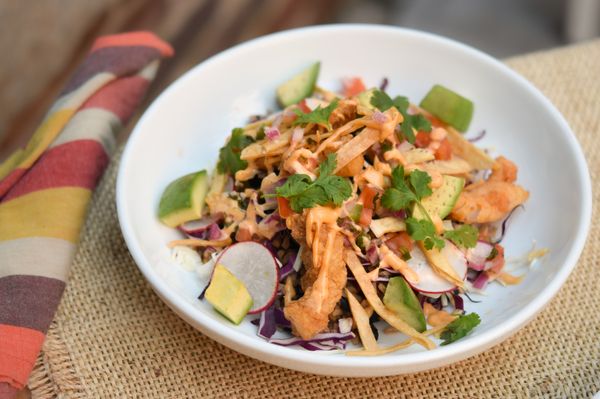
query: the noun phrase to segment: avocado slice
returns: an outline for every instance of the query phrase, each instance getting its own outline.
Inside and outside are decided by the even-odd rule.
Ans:
[[[276,91],[277,99],[280,105],[285,108],[286,107],[296,103],[309,96],[313,93],[319,73],[320,67],[320,62],[316,62],[278,87]]]
[[[213,272],[211,282],[206,291],[204,298],[221,314],[235,324],[239,324],[251,308],[253,301],[247,289],[240,280],[235,277],[227,268],[220,264],[217,264]]]
[[[169,184],[164,191],[160,200],[158,214],[160,221],[171,227],[175,227],[181,224],[201,217],[204,201],[208,188],[208,176],[205,170],[200,171],[180,177]]]
[[[375,107],[371,104],[371,100],[374,93],[377,89],[373,88],[371,88],[360,93],[357,97],[359,104],[369,109],[375,109]]]
[[[439,188],[435,189],[429,197],[424,198],[421,202],[423,206],[429,215],[437,215],[443,220],[452,210],[461,193],[465,183],[464,178],[447,175],[443,175],[443,184]],[[414,206],[412,210],[412,216],[417,219],[423,219],[425,216],[419,207]]]
[[[429,112],[444,122],[452,126],[461,132],[465,132],[469,126],[473,115],[474,105],[472,101],[441,85],[435,85],[427,94],[419,106]]]
[[[384,295],[383,302],[386,307],[394,312],[409,325],[419,332],[424,332],[426,329],[426,322],[424,314],[419,302],[415,294],[403,277],[392,277],[389,281]]]

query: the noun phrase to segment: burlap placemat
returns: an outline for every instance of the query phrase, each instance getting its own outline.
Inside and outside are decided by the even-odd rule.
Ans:
[[[119,158],[117,154],[96,193],[65,294],[30,382],[34,397],[97,398],[150,397],[155,398],[222,397],[300,398],[317,397],[430,397],[434,398],[533,397],[589,398],[600,389],[600,280],[598,270],[600,255],[600,220],[594,219],[586,248],[576,269],[554,300],[537,318],[513,337],[483,354],[441,369],[404,376],[366,379],[331,378],[305,374],[276,367],[248,358],[214,342],[189,326],[172,312],[153,292],[136,267],[124,243],[118,224],[115,206],[115,179]],[[600,160],[600,40],[583,45],[511,59],[507,62],[542,90],[566,116],[584,149],[594,183],[594,215],[597,216]]]

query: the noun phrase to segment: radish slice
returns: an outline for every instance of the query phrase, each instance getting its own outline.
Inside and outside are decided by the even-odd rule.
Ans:
[[[258,243],[249,241],[234,244],[223,251],[216,263],[222,264],[243,283],[253,300],[253,306],[248,313],[253,314],[260,313],[271,305],[276,297],[279,279],[279,268],[276,261],[271,252],[264,246]]]
[[[416,247],[411,253],[411,259],[406,262],[418,275],[419,281],[411,286],[418,291],[429,294],[440,294],[454,290],[457,286],[438,275],[429,264],[421,250]],[[467,270],[467,262],[463,253],[458,248],[448,241],[446,241],[446,246],[441,250],[442,255],[446,257],[458,276],[465,278]]]
[[[179,226],[179,229],[186,234],[193,237],[200,238],[204,238],[205,234],[206,236],[212,224],[216,223],[218,220],[212,217],[203,217],[203,218],[186,222]]]
[[[492,251],[493,247],[489,242],[478,241],[474,248],[469,248],[466,253],[466,260],[467,258],[469,268],[479,271],[484,270],[487,259],[490,255]]]

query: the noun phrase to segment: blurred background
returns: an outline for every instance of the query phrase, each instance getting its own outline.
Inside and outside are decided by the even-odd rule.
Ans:
[[[272,32],[306,25],[347,22],[375,23],[408,27],[436,33],[464,42],[500,58],[590,39],[599,35],[600,27],[600,0],[308,0],[38,0],[34,1],[2,0],[0,4],[0,97],[0,161],[16,148],[25,144],[71,73],[85,55],[94,38],[103,34],[142,29],[152,30],[175,46],[176,57],[164,62],[145,102],[150,102],[162,89],[185,71],[209,56],[242,41]]]

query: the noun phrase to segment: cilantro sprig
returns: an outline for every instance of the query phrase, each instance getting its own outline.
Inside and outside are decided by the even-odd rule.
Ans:
[[[478,237],[478,230],[473,226],[465,224],[453,230],[449,230],[444,232],[443,237],[451,241],[455,244],[460,247],[467,248],[472,248],[476,246]]]
[[[408,113],[408,108],[410,103],[407,97],[401,96],[397,96],[393,99],[383,91],[379,90],[375,90],[371,98],[371,105],[383,112],[392,107],[392,106],[396,107],[403,117],[403,121],[401,124],[401,130],[405,139],[412,144],[414,144],[415,140],[414,130],[429,132],[431,131],[431,124],[427,118],[420,114],[412,115]]]
[[[480,324],[480,316],[476,313],[468,313],[470,314],[460,316],[449,324],[440,336],[443,341],[441,344],[443,346],[451,343],[456,341],[461,338],[465,337],[473,328]]]
[[[276,195],[282,197],[289,199],[292,210],[296,212],[300,212],[305,208],[311,208],[317,205],[328,205],[333,204],[337,206],[341,205],[345,199],[349,198],[352,192],[352,187],[349,180],[333,174],[337,163],[335,154],[329,154],[324,162],[322,162],[318,169],[318,178],[313,182],[308,175],[302,174],[296,174],[289,177],[285,183],[276,189]]]
[[[323,108],[319,105],[312,111],[308,113],[305,113],[298,109],[293,110],[298,117],[293,123],[293,125],[307,124],[312,123],[321,125],[326,127],[330,130],[332,129],[329,119],[333,111],[337,108],[338,100],[334,99],[329,105]]]
[[[237,171],[245,169],[247,166],[247,162],[241,159],[241,151],[246,147],[253,142],[252,138],[244,134],[244,130],[241,128],[234,128],[231,133],[231,137],[227,144],[220,149],[219,154],[219,160],[217,166],[218,171],[221,173],[228,173],[234,176]]]
[[[422,241],[426,249],[431,249],[434,247],[441,249],[445,244],[443,239],[437,235],[435,227],[428,213],[421,203],[422,199],[431,195],[432,191],[429,185],[431,178],[427,173],[419,170],[413,170],[406,179],[404,169],[401,165],[392,170],[392,186],[385,191],[382,197],[381,202],[384,207],[394,211],[407,210],[414,204],[425,215],[425,219],[417,219],[413,217],[409,217],[405,221],[409,235],[415,240]]]

